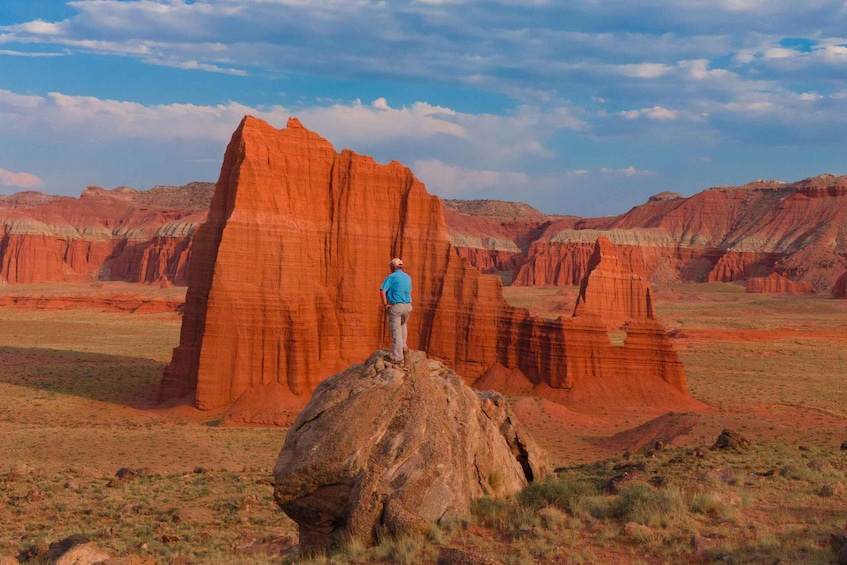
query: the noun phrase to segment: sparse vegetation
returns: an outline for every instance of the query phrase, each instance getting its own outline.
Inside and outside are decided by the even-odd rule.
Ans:
[[[165,410],[152,408],[152,400],[180,328],[175,315],[134,315],[84,311],[52,312],[3,309],[4,323],[0,328],[0,480],[0,557],[81,533],[112,554],[138,555],[166,564],[180,555],[192,563],[247,564],[435,563],[443,547],[508,563],[628,564],[687,563],[832,563],[828,535],[847,526],[844,485],[847,480],[847,450],[841,450],[847,413],[843,392],[847,303],[811,298],[749,296],[726,284],[671,288],[676,293],[701,292],[699,300],[658,300],[659,310],[671,329],[690,330],[689,337],[676,337],[694,396],[722,409],[707,417],[737,430],[752,443],[741,451],[709,449],[717,436],[713,428],[689,432],[685,445],[656,448],[653,444],[582,465],[558,456],[559,472],[505,500],[476,500],[469,516],[449,516],[422,535],[379,539],[374,548],[352,540],[331,553],[302,559],[293,551],[298,527],[274,504],[271,471],[286,434],[281,428],[234,428],[221,413],[196,411],[186,406]],[[737,332],[780,329],[796,329],[739,341]],[[631,429],[645,422],[630,414],[612,430]],[[118,480],[114,475],[122,466],[134,469],[134,478]],[[561,436],[540,438],[557,446]],[[697,330],[722,331],[701,337]]]

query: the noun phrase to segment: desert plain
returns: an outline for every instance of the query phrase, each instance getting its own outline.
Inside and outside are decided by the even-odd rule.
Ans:
[[[511,500],[480,500],[471,516],[433,528],[426,535],[383,539],[372,549],[353,543],[335,553],[304,559],[296,553],[297,525],[274,504],[272,468],[285,438],[285,428],[239,424],[227,418],[226,409],[201,411],[184,398],[158,406],[154,401],[164,368],[180,338],[180,305],[186,289],[113,282],[40,284],[4,287],[0,329],[0,479],[0,555],[19,556],[71,535],[82,534],[125,563],[435,563],[446,547],[506,563],[832,563],[835,557],[829,537],[847,525],[847,402],[844,373],[847,362],[847,301],[816,295],[748,294],[741,285],[725,283],[654,284],[657,317],[667,328],[684,365],[691,396],[704,404],[701,410],[679,413],[615,409],[576,411],[536,398],[511,398],[513,408],[551,458],[557,475],[529,487]],[[548,317],[572,311],[577,287],[505,287],[508,302]],[[714,443],[725,428],[748,443],[720,450]]]

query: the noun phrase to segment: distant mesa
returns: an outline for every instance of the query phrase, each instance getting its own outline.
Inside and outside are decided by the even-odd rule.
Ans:
[[[621,216],[576,220],[550,220],[531,243],[525,256],[513,260],[518,266],[513,275],[514,285],[554,286],[578,285],[584,276],[594,241],[603,235],[618,247],[625,267],[652,282],[741,282],[778,273],[794,282],[810,286],[816,291],[829,290],[847,266],[847,241],[839,235],[847,231],[847,176],[822,175],[794,183],[761,180],[739,187],[716,187],[686,198],[657,195]],[[469,258],[475,257],[471,251],[459,251]]]
[[[442,207],[451,245],[481,273],[499,275],[504,283],[528,286],[578,286],[585,273],[597,237],[606,237],[617,247],[626,268],[654,283],[693,282],[742,282],[778,273],[795,282],[811,284],[818,293],[829,290],[847,266],[847,244],[839,234],[847,229],[847,177],[824,174],[792,183],[762,179],[740,186],[717,186],[686,198],[674,192],[660,192],[621,216],[593,218],[545,214],[523,203],[488,200],[445,200]],[[152,282],[164,274],[177,286],[187,285],[187,267],[195,228],[206,219],[215,184],[191,183],[183,186],[159,186],[143,191],[122,187],[110,190],[91,185],[78,199],[29,191],[0,197],[0,217],[6,238],[0,241],[0,275],[11,284],[88,280]]]
[[[455,212],[472,216],[490,218],[501,221],[514,222],[520,221],[541,223],[548,220],[547,216],[536,209],[522,202],[509,202],[494,200],[467,200],[446,199],[442,200],[444,208]]]
[[[291,118],[286,129],[278,130],[248,115],[237,129],[228,147],[207,222],[200,226],[195,236],[180,343],[166,369],[159,391],[159,400],[192,395],[201,410],[231,405],[246,420],[289,424],[321,382],[387,346],[389,338],[375,291],[386,274],[388,257],[401,256],[415,284],[415,309],[410,319],[410,347],[446,364],[471,384],[503,391],[523,390],[564,403],[686,409],[701,406],[689,397],[683,368],[663,326],[647,314],[649,297],[615,297],[605,303],[593,292],[644,292],[644,282],[633,283],[613,259],[614,247],[600,243],[597,283],[587,282],[585,312],[555,320],[540,319],[503,301],[499,278],[482,276],[452,247],[440,199],[430,195],[410,170],[395,161],[386,166],[346,149],[338,154],[330,143]],[[603,306],[593,309],[595,296]]]
[[[674,192],[668,191],[664,191],[649,197],[648,202],[652,202],[669,201],[682,199],[685,197],[682,195]]]
[[[184,285],[187,277],[187,266],[195,227],[205,219],[214,185],[209,183],[193,183],[180,187],[159,186],[145,192],[124,187],[108,190],[94,186],[88,187],[79,198],[43,195],[37,192],[25,192],[0,198],[0,223],[3,227],[3,237],[0,241],[0,277],[12,284],[101,280],[151,283],[165,277],[176,285]]]

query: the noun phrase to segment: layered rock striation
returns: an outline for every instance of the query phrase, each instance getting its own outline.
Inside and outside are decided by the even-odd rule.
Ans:
[[[282,131],[252,117],[245,117],[228,146],[207,222],[196,231],[180,344],[162,380],[159,399],[193,394],[197,407],[208,409],[236,403],[242,414],[259,414],[259,420],[281,423],[301,409],[320,382],[389,343],[377,293],[390,257],[401,256],[414,282],[414,310],[410,319],[409,346],[449,365],[469,383],[503,373],[542,392],[553,389],[558,400],[566,403],[575,399],[669,407],[690,406],[683,369],[662,325],[648,317],[632,319],[625,338],[610,338],[608,325],[600,314],[553,320],[539,319],[504,302],[499,278],[480,275],[451,245],[439,198],[429,195],[420,181],[397,161],[384,165],[348,150],[337,153],[330,143],[292,119]],[[623,390],[638,393],[629,398],[615,390],[616,378],[631,383]]]
[[[819,290],[829,289],[847,264],[847,177],[820,176],[793,183],[760,181],[739,187],[716,187],[686,198],[671,194],[660,195],[620,216],[583,220],[563,226],[551,223],[531,246],[526,260],[515,275],[515,285],[574,285],[583,276],[590,245],[601,234],[622,248],[626,266],[641,276],[654,281],[733,282],[777,273],[795,282],[806,283]]]
[[[485,274],[512,274],[524,263],[530,245],[551,222],[551,218],[523,203],[504,202],[487,200],[443,200],[443,211],[450,235],[450,241],[461,256],[467,258],[476,269]]]
[[[501,497],[517,492],[530,482],[541,480],[550,471],[546,455],[516,420],[503,396],[493,392],[475,393],[450,369],[418,352],[409,352],[404,368],[390,364],[387,352],[376,352],[363,364],[354,366],[322,382],[289,431],[274,469],[275,483],[274,497],[286,513],[299,524],[301,552],[325,549],[351,539],[371,544],[382,531],[394,534],[425,532],[428,525],[448,517],[468,515],[472,501],[484,496]]]
[[[810,283],[802,282],[794,282],[784,277],[777,273],[773,273],[765,277],[753,277],[747,280],[745,290],[749,293],[765,293],[788,294],[810,294],[815,292],[813,287]]]
[[[164,277],[175,284],[185,285],[187,266],[195,227],[205,219],[211,185],[207,183],[194,183],[183,187],[157,187],[149,191],[138,191],[124,187],[110,190],[90,186],[79,198],[49,196],[31,192],[21,193],[0,199],[0,223],[4,228],[0,241],[0,278],[11,284],[105,280],[154,283]]]

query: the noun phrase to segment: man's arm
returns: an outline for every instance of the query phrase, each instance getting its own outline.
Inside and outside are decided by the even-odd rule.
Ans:
[[[385,307],[389,306],[387,297],[386,292],[385,290],[380,290],[380,293],[382,301],[383,306]]]

